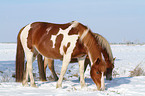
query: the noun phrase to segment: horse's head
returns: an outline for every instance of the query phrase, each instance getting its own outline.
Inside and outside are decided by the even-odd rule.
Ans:
[[[106,80],[112,80],[112,72],[114,67],[114,63],[115,57],[112,61],[108,60],[107,62],[107,66],[105,74],[106,74]]]
[[[91,69],[90,73],[91,77],[96,85],[98,90],[104,90],[105,89],[104,78],[103,76],[106,69],[106,63],[102,60],[98,58],[97,61],[96,59],[91,68]]]

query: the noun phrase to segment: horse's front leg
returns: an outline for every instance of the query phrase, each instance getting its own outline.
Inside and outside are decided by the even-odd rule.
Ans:
[[[68,65],[71,59],[71,54],[65,54],[63,57],[63,62],[61,70],[60,76],[56,85],[56,88],[61,88],[62,87],[62,83],[63,77],[66,72]]]
[[[84,73],[84,64],[86,56],[82,56],[84,57],[78,58],[79,68],[80,74],[80,78],[81,88],[85,87],[86,85],[85,86]]]

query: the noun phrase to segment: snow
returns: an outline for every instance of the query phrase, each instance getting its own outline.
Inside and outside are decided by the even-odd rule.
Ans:
[[[98,91],[96,90],[96,86],[90,77],[89,70],[91,69],[88,67],[86,72],[85,73],[85,79],[87,87],[81,89],[80,83],[78,78],[79,74],[79,66],[77,63],[71,64],[69,64],[68,69],[64,77],[65,79],[62,83],[62,88],[56,89],[56,81],[52,81],[48,79],[48,81],[44,82],[39,81],[38,76],[39,78],[38,70],[38,66],[36,61],[34,62],[33,67],[33,72],[36,76],[35,78],[36,84],[39,88],[27,87],[23,87],[21,83],[19,83],[15,82],[15,78],[11,77],[15,72],[15,62],[16,44],[14,43],[0,43],[0,96],[33,96],[31,95],[40,96],[81,96],[79,95],[88,96],[134,96],[144,96],[145,94],[145,76],[143,76],[129,77],[130,73],[130,71],[133,71],[135,67],[139,64],[141,65],[144,70],[145,68],[145,45],[111,45],[111,47],[114,57],[116,57],[114,72],[112,81],[105,80],[106,91]],[[61,64],[62,62],[56,59],[55,64],[55,69],[57,74],[59,75],[61,68]],[[47,69],[47,77],[48,77],[52,76],[48,68]]]

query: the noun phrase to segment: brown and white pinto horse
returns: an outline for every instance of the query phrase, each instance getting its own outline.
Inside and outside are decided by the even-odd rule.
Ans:
[[[35,22],[27,25],[20,30],[18,37],[17,46],[16,63],[16,67],[20,68],[20,67],[24,62],[24,58],[26,54],[27,65],[26,63],[26,72],[25,72],[22,84],[25,86],[28,86],[28,75],[30,76],[30,80],[31,86],[36,87],[33,76],[32,69],[32,64],[36,57],[38,53],[48,58],[57,59],[63,59],[63,62],[59,79],[56,85],[56,89],[62,86],[62,83],[63,77],[67,69],[67,67],[69,63],[72,58],[77,58],[80,68],[79,67],[80,73],[80,79],[81,87],[85,87],[84,74],[84,63],[87,53],[88,55],[92,65],[91,70],[91,77],[97,86],[98,91],[99,90],[103,90],[105,89],[105,85],[103,75],[105,71],[106,67],[106,64],[103,59],[101,53],[100,49],[98,45],[98,42],[93,35],[93,34],[90,29],[80,23],[76,21],[73,21],[73,22],[65,24],[57,24],[42,22]],[[16,78],[19,73],[16,72]]]
[[[106,78],[108,80],[112,80],[112,71],[114,67],[114,62],[115,58],[114,60],[113,56],[109,42],[102,36],[96,33],[94,33],[94,35],[96,39],[97,40],[101,50],[101,52],[104,58],[107,65],[107,68],[105,72]],[[44,59],[44,71],[46,75],[46,73],[47,64],[53,76],[55,81],[59,80],[58,79],[58,77],[55,71],[54,66],[54,60],[52,59],[50,59],[46,57]],[[91,63],[88,57],[88,55],[86,59],[85,58],[84,69],[84,73],[88,65],[91,67]],[[77,59],[75,59],[75,58],[71,60],[72,63],[77,62],[78,62]],[[42,57],[41,59],[37,59],[37,61],[42,61]],[[40,75],[41,79],[42,80],[43,80],[41,76]],[[41,72],[41,70],[38,71]],[[46,79],[46,76],[45,77]]]

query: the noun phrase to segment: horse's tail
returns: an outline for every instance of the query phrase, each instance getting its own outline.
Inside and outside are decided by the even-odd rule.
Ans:
[[[109,42],[102,36],[96,33],[94,33],[95,37],[98,41],[99,45],[101,46],[103,50],[105,50],[109,57],[109,60],[113,62],[113,56]]]
[[[22,82],[23,78],[24,68],[24,61],[25,63],[24,59],[25,57],[24,50],[21,43],[20,36],[21,33],[24,28],[24,26],[20,31],[17,37],[17,45],[16,58],[16,82]]]

